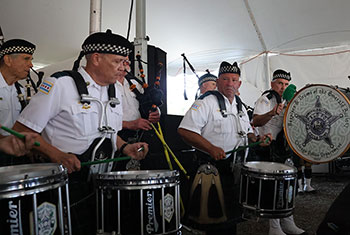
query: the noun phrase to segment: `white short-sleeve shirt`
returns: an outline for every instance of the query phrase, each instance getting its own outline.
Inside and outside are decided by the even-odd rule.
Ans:
[[[283,128],[283,118],[285,110],[285,107],[279,115],[277,115],[273,116],[265,125],[260,127],[256,127],[258,130],[258,132],[261,136],[266,134],[271,133],[273,140],[275,140],[278,134]],[[255,104],[254,113],[252,114],[262,115],[270,111],[274,108],[277,103],[277,101],[275,97],[274,96],[270,99],[266,98],[268,94],[264,94],[257,100]]]
[[[46,78],[42,83],[37,94],[33,96],[28,106],[23,110],[18,119],[19,122],[32,129],[37,132],[42,133],[43,138],[50,144],[56,147],[63,152],[71,152],[77,154],[81,154],[86,151],[95,139],[102,136],[98,129],[101,117],[101,107],[96,101],[91,101],[90,105],[86,107],[80,102],[80,97],[73,79],[69,75],[57,78],[53,77]],[[82,67],[77,71],[82,75],[87,85],[89,95],[98,99],[104,103],[108,102],[108,86],[99,86]],[[122,106],[117,104],[115,108],[107,106],[107,115],[108,125],[117,131],[121,130],[122,126]],[[116,96],[120,101],[121,99],[116,88]],[[116,145],[116,134],[112,141]],[[106,125],[105,119],[102,125]]]
[[[16,89],[14,85],[9,86],[6,82],[3,76],[0,71],[0,124],[6,127],[11,128],[14,124],[20,113],[21,109],[21,105],[19,101],[18,96]],[[9,133],[4,131],[5,130],[0,129],[0,134],[4,136],[10,135]]]
[[[233,114],[224,118],[221,114],[217,98],[213,95],[209,95],[201,100],[196,100],[192,105],[185,115],[179,127],[197,133],[214,145],[222,148],[226,152],[231,150],[238,146],[244,144],[243,139],[237,132],[242,129],[246,133],[253,133],[246,110],[242,107],[244,115],[240,118],[238,114],[236,101],[235,98],[231,105],[229,101],[225,96],[224,98],[227,112]],[[237,121],[239,119],[240,121],[240,127]]]
[[[137,99],[136,98],[136,94],[130,90],[130,86],[127,80],[125,78],[123,84],[121,84],[118,80],[116,84],[117,85],[118,91],[122,98],[123,116],[123,121],[131,121],[139,119],[141,116],[139,110],[139,103]]]

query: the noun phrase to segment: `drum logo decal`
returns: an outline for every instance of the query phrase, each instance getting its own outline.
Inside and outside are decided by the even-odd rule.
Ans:
[[[290,185],[289,187],[288,194],[288,203],[291,203],[293,198],[294,193],[293,188],[294,187]]]
[[[168,194],[165,195],[164,200],[164,204],[163,202],[164,208],[164,216],[165,220],[167,220],[169,224],[173,216],[174,212],[174,197],[168,193]]]
[[[18,204],[14,203],[12,200],[8,202],[9,215],[9,219],[7,221],[10,225],[10,234],[13,235],[18,235],[23,234],[22,231],[22,227],[20,218],[21,210],[20,201],[19,199]]]
[[[335,148],[329,135],[331,126],[334,123],[340,118],[342,117],[342,114],[336,115],[333,116],[330,112],[323,108],[320,102],[320,97],[317,95],[316,100],[315,108],[310,110],[306,115],[295,114],[295,117],[301,120],[305,124],[306,128],[307,134],[306,138],[302,144],[305,147],[307,143],[311,141],[311,139],[318,141],[323,140],[332,148]]]
[[[49,235],[54,234],[55,231],[57,227],[56,207],[54,204],[48,202],[44,202],[39,206],[37,210],[38,214],[38,224],[39,234],[45,234]]]
[[[146,227],[146,231],[148,234],[152,234],[153,232],[157,232],[159,228],[159,225],[157,221],[155,213],[154,198],[154,192],[146,191],[146,204],[145,202],[147,209],[146,208],[147,217],[146,215],[147,220]]]
[[[306,160],[313,162],[326,162],[334,159],[343,154],[349,146],[350,140],[350,103],[338,89],[325,85],[311,85],[304,88],[297,93],[288,106],[284,119],[284,129],[288,142],[292,148],[298,155]]]
[[[277,194],[278,199],[276,207],[279,208],[283,208],[284,202],[284,196],[283,198],[284,194],[283,196],[284,192],[284,183],[281,181],[277,182],[279,183],[278,188],[278,196]]]

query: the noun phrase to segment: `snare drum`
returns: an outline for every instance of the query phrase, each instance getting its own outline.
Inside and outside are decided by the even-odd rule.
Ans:
[[[296,168],[284,164],[273,162],[256,161],[252,162],[248,162],[244,164],[241,171],[240,192],[239,202],[243,208],[243,217],[254,216],[268,218],[281,218],[290,216],[294,208],[296,188],[296,178],[297,172]]]
[[[315,163],[322,163],[329,162],[343,155],[350,147],[350,88],[347,89],[320,84],[307,86],[298,91],[288,105],[284,117],[284,130],[287,141],[295,153],[300,157],[307,161]]]
[[[180,205],[179,174],[177,171],[159,170],[148,171],[121,171],[98,174],[96,177],[97,190],[97,234],[171,234],[181,234],[180,230],[181,226],[180,221]]]
[[[68,183],[68,179],[67,170],[61,165],[53,163],[43,163],[39,164],[29,164],[0,167],[0,226],[1,234],[33,234],[37,235],[46,234],[71,234]]]

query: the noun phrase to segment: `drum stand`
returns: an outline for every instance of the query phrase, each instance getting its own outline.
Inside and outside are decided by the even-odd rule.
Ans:
[[[99,125],[98,129],[102,134],[102,136],[100,140],[96,146],[94,147],[91,158],[91,161],[94,161],[96,159],[101,160],[105,160],[101,158],[109,158],[104,156],[96,157],[96,153],[98,149],[102,144],[107,137],[108,137],[108,135],[112,142],[112,149],[113,149],[112,154],[110,158],[113,159],[115,154],[117,150],[116,144],[115,144],[113,143],[115,139],[115,143],[116,143],[116,132],[113,128],[108,125],[108,121],[107,108],[110,105],[119,105],[120,101],[116,98],[111,98],[105,105],[103,102],[96,98],[89,95],[83,94],[82,95],[81,101],[84,102],[92,102],[92,101],[96,102],[100,105],[101,113]],[[90,167],[90,173],[88,178],[90,179],[91,174],[109,172],[112,170],[113,162],[111,162],[107,164],[102,164],[94,165]],[[105,125],[103,125],[103,122],[105,122]]]

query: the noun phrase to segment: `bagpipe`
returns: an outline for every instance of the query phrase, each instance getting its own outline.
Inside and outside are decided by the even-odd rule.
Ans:
[[[141,79],[134,76],[131,72],[127,71],[127,75],[125,77],[128,82],[130,86],[130,90],[135,94],[137,99],[139,103],[139,110],[142,118],[148,119],[149,113],[154,111],[163,104],[163,97],[164,95],[160,87],[161,69],[162,71],[163,64],[159,62],[157,65],[157,73],[156,80],[152,86],[149,86],[145,81],[145,77],[140,54],[135,56],[137,60]],[[143,93],[137,89],[136,85],[131,81],[134,80],[141,85],[144,91]]]
[[[34,90],[34,94],[38,92],[37,86],[38,87],[39,87],[42,81],[43,75],[44,77],[44,72],[40,71],[40,72],[35,71],[32,67],[31,70],[38,76],[38,80],[36,84],[31,77],[30,72],[29,72],[27,77],[26,79],[26,83],[24,87],[18,82],[15,82],[15,86],[18,96],[19,101],[21,105],[21,109],[22,111],[29,102],[30,102],[32,95],[32,89]],[[25,87],[26,96],[22,93],[22,89]]]

